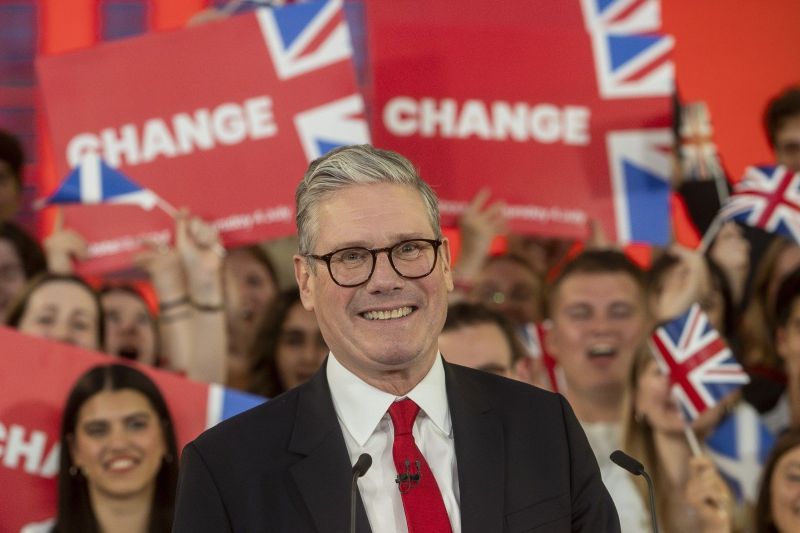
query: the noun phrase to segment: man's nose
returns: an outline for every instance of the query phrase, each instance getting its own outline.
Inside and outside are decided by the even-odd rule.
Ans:
[[[368,290],[380,292],[397,288],[402,287],[403,279],[395,270],[391,264],[389,257],[389,252],[380,252],[376,254],[374,270],[367,284]]]

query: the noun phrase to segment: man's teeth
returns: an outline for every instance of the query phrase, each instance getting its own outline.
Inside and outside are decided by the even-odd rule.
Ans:
[[[363,313],[363,317],[369,320],[384,320],[400,318],[407,316],[412,312],[412,307],[402,307],[400,308],[391,310],[371,311]]]
[[[121,470],[129,468],[135,465],[134,459],[126,458],[120,458],[114,460],[110,463],[108,468],[111,470]]]

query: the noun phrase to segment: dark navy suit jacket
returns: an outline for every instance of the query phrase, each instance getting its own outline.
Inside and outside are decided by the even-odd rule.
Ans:
[[[540,532],[619,532],[619,523],[615,507],[601,480],[598,466],[581,427],[563,397],[527,385],[445,362],[446,387],[454,434],[463,533]],[[324,367],[307,383],[207,431],[183,450],[174,531],[179,533],[234,532],[343,533],[348,531],[351,466],[343,435],[335,413]],[[371,531],[360,497],[357,502],[357,532]]]

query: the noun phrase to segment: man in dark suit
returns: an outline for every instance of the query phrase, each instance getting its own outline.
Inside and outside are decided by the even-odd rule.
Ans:
[[[582,430],[564,398],[509,380],[443,362],[436,341],[445,319],[448,293],[452,288],[449,242],[441,235],[436,197],[404,157],[367,146],[339,148],[311,164],[296,192],[299,254],[295,256],[295,271],[304,306],[315,313],[322,333],[332,353],[310,382],[208,431],[184,449],[174,531],[180,532],[227,531],[345,532],[349,523],[351,467],[362,453],[369,453],[374,463],[359,482],[356,523],[358,532],[467,533],[542,531],[618,532],[618,519]]]

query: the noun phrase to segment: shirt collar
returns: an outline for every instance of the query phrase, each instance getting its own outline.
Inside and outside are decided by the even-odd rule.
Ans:
[[[340,421],[358,444],[363,447],[387,411],[392,402],[401,398],[378,389],[366,383],[339,363],[334,354],[330,353],[327,361],[326,372],[335,410]],[[424,378],[405,396],[413,400],[442,433],[449,436],[452,428],[446,392],[444,369],[440,354],[438,354],[431,368]]]

